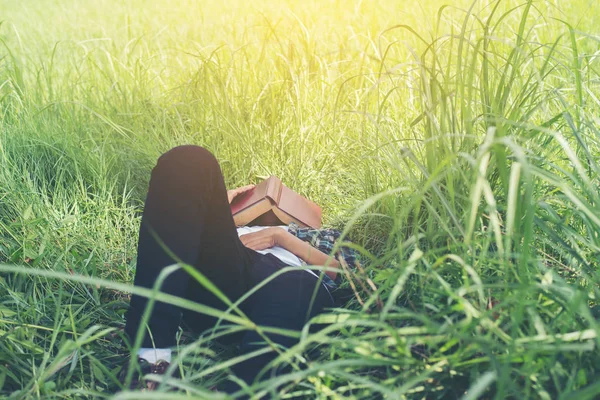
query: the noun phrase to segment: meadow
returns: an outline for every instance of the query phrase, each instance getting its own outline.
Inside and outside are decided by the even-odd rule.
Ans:
[[[279,176],[285,184],[322,205],[326,224],[340,229],[361,255],[362,267],[346,287],[355,292],[343,308],[330,310],[315,321],[328,325],[322,332],[301,335],[299,345],[281,354],[279,361],[292,364],[292,372],[250,387],[256,398],[359,399],[592,399],[600,397],[600,274],[597,267],[600,254],[600,31],[594,17],[600,15],[600,3],[595,0],[528,0],[424,1],[360,0],[153,1],[0,0],[0,398],[222,398],[210,389],[227,377],[231,350],[217,346],[209,333],[199,338],[183,335],[177,358],[185,379],[164,381],[160,393],[121,392],[116,377],[127,351],[120,340],[135,268],[137,231],[150,172],[158,156],[176,145],[192,143],[206,147],[219,158],[228,188],[254,183],[271,174]]]

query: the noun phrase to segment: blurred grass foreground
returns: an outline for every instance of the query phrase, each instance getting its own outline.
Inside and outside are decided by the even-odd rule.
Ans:
[[[148,394],[119,393],[115,376],[125,353],[120,340],[135,265],[137,229],[150,171],[157,156],[175,145],[189,143],[205,146],[219,158],[229,188],[277,175],[290,187],[323,205],[327,225],[344,228],[362,255],[364,271],[378,289],[357,285],[358,297],[318,318],[328,326],[320,333],[303,336],[300,344],[279,359],[296,367],[311,350],[310,366],[255,386],[256,398],[455,399],[592,399],[600,397],[599,306],[600,184],[600,30],[596,22],[600,7],[596,0],[492,0],[469,2],[365,0],[235,1],[0,0],[0,398],[152,397]],[[231,358],[206,335],[183,343],[177,355],[186,377],[160,386],[180,388],[167,396],[219,397],[209,389],[226,377]]]

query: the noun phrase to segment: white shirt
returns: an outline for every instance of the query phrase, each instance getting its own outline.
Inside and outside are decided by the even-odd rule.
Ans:
[[[278,246],[274,246],[274,247],[263,250],[258,250],[256,251],[262,254],[272,254],[288,265],[293,266],[301,266],[302,264],[301,260],[295,255],[282,247]],[[238,236],[240,236],[260,231],[270,227],[264,226],[253,226],[251,227],[245,226],[237,228]],[[276,227],[286,231],[288,231],[288,227],[284,225]]]

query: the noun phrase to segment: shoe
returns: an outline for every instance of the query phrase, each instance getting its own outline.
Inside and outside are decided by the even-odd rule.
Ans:
[[[170,366],[169,362],[160,359],[157,363],[153,364],[142,358],[138,358],[138,368],[134,373],[128,389],[132,390],[153,391],[157,389],[160,383],[152,380],[147,380],[143,378],[148,374],[165,375]],[[126,380],[129,363],[128,361],[122,368],[119,374],[119,380],[123,386]],[[174,377],[181,378],[179,368],[172,372]]]

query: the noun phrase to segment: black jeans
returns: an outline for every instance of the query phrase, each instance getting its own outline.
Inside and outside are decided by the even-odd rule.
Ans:
[[[164,268],[175,263],[171,253],[183,262],[192,266],[204,275],[232,301],[236,301],[251,288],[284,266],[280,260],[272,255],[263,255],[244,246],[239,239],[227,199],[227,193],[220,167],[215,157],[204,148],[195,146],[181,146],[173,149],[161,156],[153,170],[140,228],[137,264],[134,285],[151,289]],[[241,304],[241,308],[256,325],[298,330],[302,328],[307,319],[333,305],[330,295],[316,277],[300,268],[275,278]],[[152,337],[145,335],[142,347],[166,348],[175,345],[175,336],[183,316],[185,324],[199,332],[212,328],[217,320],[213,317],[187,311],[182,312],[177,306],[156,301],[148,322]],[[224,303],[182,269],[178,269],[165,280],[161,287],[162,292],[189,299],[199,303],[223,310],[227,308]],[[264,366],[277,355],[273,352],[250,359],[233,367],[235,374],[249,384]],[[132,341],[136,336],[147,302],[145,297],[133,295],[128,313],[125,331]],[[241,339],[241,353],[248,353],[262,347],[259,343],[263,340],[255,330],[247,330]],[[295,339],[281,335],[269,334],[269,339],[282,346],[289,347],[296,343]],[[315,301],[311,302],[317,284]]]

